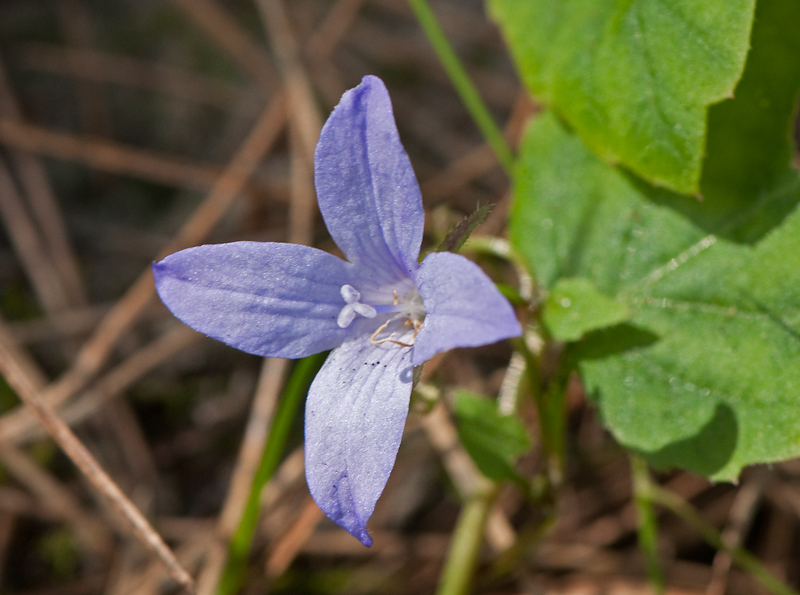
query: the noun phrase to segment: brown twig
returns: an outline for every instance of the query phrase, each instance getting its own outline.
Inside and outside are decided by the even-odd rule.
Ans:
[[[66,308],[68,304],[67,296],[33,222],[29,216],[10,173],[3,160],[0,159],[0,210],[5,226],[40,302],[46,312],[57,312]]]
[[[766,467],[761,467],[755,470],[753,477],[741,484],[731,509],[729,522],[722,532],[721,539],[728,549],[733,549],[741,546],[752,524],[758,506],[771,475],[770,470]],[[714,557],[712,568],[712,577],[706,589],[706,595],[721,595],[725,593],[733,560],[729,550],[719,550]]]
[[[296,123],[299,140],[308,162],[313,163],[314,152],[322,125],[322,118],[317,107],[309,78],[301,62],[297,42],[282,0],[258,0],[257,4],[281,74],[291,108],[291,118]]]
[[[238,526],[252,486],[253,478],[261,458],[272,418],[288,367],[289,360],[270,358],[264,361],[247,425],[228,489],[228,493],[218,523],[216,537],[210,548],[205,567],[198,581],[198,595],[210,594],[215,590],[227,558],[227,545]]]
[[[13,359],[9,351],[4,344],[0,341],[0,371],[8,383],[39,420],[51,436],[114,509],[118,511],[129,524],[131,529],[150,551],[161,559],[172,577],[189,592],[194,592],[194,583],[191,577],[183,568],[163,541],[137,509],[99,465],[92,455],[66,425],[41,398],[34,386]]]
[[[278,84],[274,69],[263,48],[248,35],[230,15],[212,0],[173,0],[173,3],[194,20],[197,25],[216,42],[219,47],[234,60],[238,67],[248,74],[266,96],[270,96],[277,90]]]
[[[454,425],[448,415],[446,408],[442,403],[438,403],[433,410],[421,419],[422,425],[431,444],[439,454],[443,465],[459,493],[460,498],[465,501],[477,493],[491,489],[492,483],[482,475],[461,445]],[[508,548],[515,538],[515,533],[506,516],[497,508],[493,507],[490,511],[486,529],[486,539],[495,551],[499,552]]]
[[[285,115],[283,97],[279,96],[267,108],[256,123],[251,133],[218,180],[207,198],[183,226],[162,253],[164,255],[199,242],[209,233],[237,196],[263,156],[274,143],[283,126]],[[93,335],[81,349],[73,366],[43,393],[43,400],[51,407],[56,407],[69,398],[84,386],[106,361],[118,339],[139,315],[154,296],[152,273],[148,267],[104,318]],[[5,437],[10,425],[4,416],[0,421],[0,438]]]
[[[84,510],[68,489],[43,469],[25,453],[8,443],[0,443],[0,461],[14,476],[39,498],[41,504],[50,509],[58,519],[67,523],[84,544],[103,557],[107,557],[112,550],[112,540],[105,526]]]
[[[111,120],[109,110],[104,95],[104,89],[95,81],[76,81],[75,91],[84,129],[91,134],[106,137],[111,135]],[[88,7],[84,0],[57,0],[56,5],[60,28],[63,36],[68,45],[87,50],[94,46],[94,32]]]
[[[65,337],[73,337],[77,335],[88,334],[97,324],[109,309],[108,305],[95,305],[93,306],[67,309],[55,314],[29,320],[15,321],[6,323],[7,330],[16,344],[24,344],[55,340]]]
[[[157,366],[176,353],[204,337],[184,325],[176,327],[134,353],[102,377],[76,400],[63,408],[61,418],[70,425],[74,425],[86,419],[97,411],[110,400],[119,395],[129,386],[146,373]],[[7,414],[3,419],[3,424],[7,429],[3,435],[4,439],[18,443],[32,441],[42,436],[42,430],[33,417],[26,413],[27,409],[21,409],[15,413]]]
[[[67,233],[60,207],[50,183],[44,165],[35,157],[25,152],[12,149],[9,153],[12,163],[18,174],[21,188],[30,205],[32,214],[38,225],[50,259],[59,274],[69,301],[75,305],[85,305],[88,300],[82,281],[76,257]],[[0,117],[19,122],[22,122],[22,115],[2,64],[0,62]]]
[[[311,60],[328,59],[344,36],[350,26],[355,20],[365,0],[338,0],[328,12],[323,21],[314,33],[308,43],[307,54]]]
[[[154,561],[138,573],[125,573],[120,576],[112,595],[158,595],[164,592],[164,579],[160,564]],[[176,548],[175,555],[181,562],[185,566],[196,570],[200,565],[210,537],[208,531],[203,531],[197,534],[192,535],[190,539],[186,539],[182,545]]]
[[[317,525],[324,515],[312,498],[308,495],[296,519],[288,529],[277,542],[265,564],[265,572],[269,580],[274,580],[280,577],[287,569],[300,551],[303,545],[313,533]]]
[[[305,54],[307,63],[314,77],[314,83],[329,107],[335,106],[346,89],[339,68],[333,59],[333,52],[357,18],[359,11],[366,0],[338,0],[326,14],[325,18],[306,44]]]
[[[61,76],[69,76],[85,80],[109,83],[125,87],[131,87],[161,93],[189,102],[212,106],[224,110],[229,110],[244,103],[253,103],[257,100],[262,101],[258,95],[250,90],[215,79],[170,66],[119,55],[113,55],[92,50],[64,47],[51,44],[29,42],[15,47],[12,57],[16,67]]]
[[[165,184],[200,190],[206,190],[214,185],[221,173],[220,169],[211,165],[200,165],[148,150],[127,146],[111,141],[49,130],[43,127],[7,120],[0,120],[0,143],[33,153],[84,164],[92,168],[111,173],[131,176]]]
[[[289,238],[293,243],[310,244],[313,236],[314,215],[317,211],[315,190],[313,183],[313,166],[302,147],[302,142],[296,121],[293,120],[290,129],[291,169],[291,198],[289,214]]]

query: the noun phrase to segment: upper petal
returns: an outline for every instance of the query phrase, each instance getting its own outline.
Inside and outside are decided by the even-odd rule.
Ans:
[[[419,187],[407,155],[400,142],[388,93],[381,80],[367,75],[359,86],[346,92],[322,129],[315,155],[315,181],[320,209],[331,236],[350,262],[367,267],[378,283],[384,284],[408,276],[417,269],[424,222],[424,215]]]
[[[353,266],[330,254],[307,246],[275,243],[237,242],[228,244],[206,245],[177,252],[154,264],[153,269],[158,294],[167,307],[181,320],[196,330],[244,351],[263,356],[297,358],[333,348],[363,330],[358,320],[344,330],[337,325],[337,316],[345,305],[340,288],[345,284],[358,285]]]
[[[522,331],[510,304],[493,283],[477,265],[462,256],[446,252],[429,254],[422,263],[415,279],[427,313],[420,331],[414,343],[413,364],[420,365],[438,352],[457,347],[472,347],[491,343],[507,338],[520,335]]]
[[[408,411],[413,374],[409,349],[390,344],[373,345],[366,339],[347,342],[332,352],[310,387],[306,404],[305,423],[305,453],[307,482],[312,496],[326,515],[368,546],[373,542],[366,530],[366,524],[393,468]]]

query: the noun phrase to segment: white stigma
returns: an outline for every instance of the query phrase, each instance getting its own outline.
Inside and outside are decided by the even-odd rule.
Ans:
[[[347,284],[341,287],[340,291],[346,305],[342,309],[339,314],[337,319],[337,323],[340,328],[345,328],[349,326],[355,318],[356,314],[360,314],[366,318],[373,318],[377,315],[377,311],[370,305],[360,303],[361,295],[355,288]]]

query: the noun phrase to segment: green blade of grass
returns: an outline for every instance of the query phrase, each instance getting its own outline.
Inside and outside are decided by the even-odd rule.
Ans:
[[[426,0],[409,0],[409,4],[415,13],[418,20],[464,104],[489,145],[496,155],[501,165],[509,176],[513,175],[514,161],[514,156],[503,135],[469,77],[465,69],[446,37],[429,5]]]
[[[274,473],[283,454],[290,430],[309,387],[311,381],[322,364],[327,353],[321,353],[304,358],[297,362],[289,378],[277,407],[274,419],[264,449],[240,523],[229,544],[228,559],[217,589],[217,595],[233,595],[238,592],[243,580],[244,569],[249,555],[260,512],[260,496],[263,489]]]

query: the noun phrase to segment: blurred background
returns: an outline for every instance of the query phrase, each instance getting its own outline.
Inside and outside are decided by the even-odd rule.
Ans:
[[[0,15],[0,340],[39,393],[66,420],[119,487],[146,516],[205,594],[213,591],[229,535],[235,527],[290,363],[265,362],[199,336],[176,321],[154,296],[149,263],[184,246],[246,239],[305,243],[336,252],[315,206],[312,158],[318,130],[343,93],[369,74],[381,76],[390,91],[400,134],[419,179],[426,211],[425,249],[434,246],[463,218],[487,203],[494,208],[475,235],[503,239],[509,201],[509,182],[461,103],[405,0],[2,0]],[[263,511],[243,581],[244,593],[434,593],[464,494],[479,477],[456,440],[448,409],[425,402],[424,394],[415,400],[394,472],[370,525],[375,543],[369,550],[324,518],[307,495],[302,462],[302,410],[295,421],[276,475],[262,497]],[[556,500],[532,504],[512,487],[502,490],[489,517],[476,593],[649,593],[644,560],[637,547],[629,458],[603,431],[577,380],[570,385],[567,476]],[[0,592],[12,594],[177,593],[180,587],[33,419],[23,412],[15,392],[0,380]],[[739,486],[715,485],[686,473],[661,473],[658,481],[694,504],[731,544],[747,545],[778,576],[792,584],[800,582],[798,532],[800,464],[789,463],[746,471]],[[479,0],[434,0],[431,6],[512,147],[538,108],[521,89],[499,34]],[[670,593],[765,593],[679,519],[659,510],[659,544]],[[453,351],[426,364],[421,387],[447,403],[457,388],[494,398],[513,377],[509,344]],[[512,267],[485,252],[478,260],[495,280],[519,284]],[[535,412],[523,411],[535,444],[519,468],[532,477],[546,464],[537,457]]]

